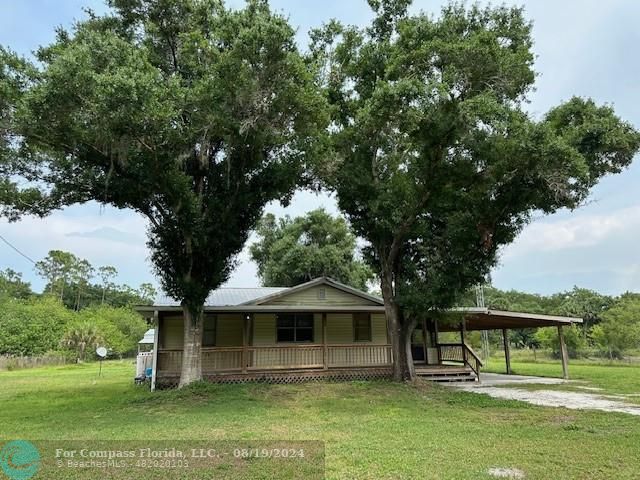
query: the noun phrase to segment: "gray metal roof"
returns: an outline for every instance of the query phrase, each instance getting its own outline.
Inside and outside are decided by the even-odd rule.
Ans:
[[[211,292],[205,302],[205,307],[228,306],[234,306],[249,302],[262,297],[283,291],[290,287],[256,287],[254,288],[220,288]],[[180,306],[180,302],[178,302],[172,298],[167,296],[163,296],[156,299],[153,306]]]
[[[153,344],[154,342],[155,333],[155,329],[150,329],[145,332],[143,338],[137,343],[142,344]]]

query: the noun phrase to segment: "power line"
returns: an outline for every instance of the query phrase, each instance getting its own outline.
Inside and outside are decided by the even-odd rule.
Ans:
[[[0,240],[1,240],[11,248],[23,257],[32,263],[35,264],[36,262],[31,258],[27,255],[22,252],[16,247],[7,240],[1,235],[0,236]]]

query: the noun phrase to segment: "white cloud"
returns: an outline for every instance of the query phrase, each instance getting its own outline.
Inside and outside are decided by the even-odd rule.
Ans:
[[[591,247],[602,244],[614,236],[630,235],[632,231],[640,231],[640,206],[634,206],[606,214],[578,214],[574,217],[565,220],[545,221],[537,221],[525,228],[514,244],[510,245],[504,250],[503,257],[505,261],[511,258],[528,254],[586,247]]]

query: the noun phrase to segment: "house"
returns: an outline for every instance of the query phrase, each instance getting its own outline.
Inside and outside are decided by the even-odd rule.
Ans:
[[[391,374],[393,358],[382,299],[328,278],[323,277],[291,288],[223,288],[213,291],[205,302],[202,348],[202,372],[205,379],[217,382],[266,381],[284,383],[318,379],[366,379],[387,377]],[[547,326],[557,326],[562,347],[564,372],[567,377],[567,359],[562,328],[582,319],[489,310],[485,308],[453,309],[438,318],[426,318],[416,327],[412,347],[417,374],[430,378],[479,380],[482,363],[478,356],[463,340],[466,331],[497,329],[503,330],[507,367],[510,371],[508,329]],[[177,385],[180,376],[183,341],[183,314],[180,304],[165,297],[151,306],[141,306],[136,309],[153,320],[155,325],[152,388]],[[457,332],[455,342],[441,343],[442,332]]]

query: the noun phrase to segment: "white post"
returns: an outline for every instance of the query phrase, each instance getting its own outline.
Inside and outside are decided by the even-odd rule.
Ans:
[[[160,330],[159,317],[159,313],[156,309],[153,314],[154,332],[154,342],[153,347],[152,368],[151,391],[155,391],[156,385],[157,370],[158,350]]]

